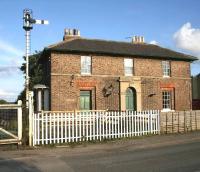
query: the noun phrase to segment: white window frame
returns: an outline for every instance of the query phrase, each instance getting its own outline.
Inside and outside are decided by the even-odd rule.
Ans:
[[[91,75],[91,63],[92,59],[91,56],[81,56],[81,74],[84,75]]]
[[[169,61],[162,61],[162,65],[163,77],[170,77],[171,73],[169,72],[171,72],[171,68],[170,63]]]
[[[125,76],[133,76],[133,59],[129,58],[124,58],[124,72]]]
[[[172,94],[170,90],[163,90],[162,93],[162,106],[163,110],[161,111],[166,112],[171,111],[171,110],[172,106],[171,108],[172,104],[172,96],[171,98]]]

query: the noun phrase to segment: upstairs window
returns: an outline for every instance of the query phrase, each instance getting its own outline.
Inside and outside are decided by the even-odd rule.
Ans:
[[[125,76],[132,76],[133,74],[133,59],[131,59],[125,58],[124,61],[124,70]]]
[[[89,56],[81,56],[81,74],[83,74],[90,75],[91,73],[91,57]]]
[[[168,61],[162,61],[162,67],[163,73],[163,77],[170,77],[170,62]]]

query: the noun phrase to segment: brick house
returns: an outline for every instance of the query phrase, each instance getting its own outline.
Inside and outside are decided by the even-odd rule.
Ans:
[[[45,78],[43,82],[46,92],[42,94],[43,87],[37,87],[37,99],[44,103],[44,109],[53,111],[90,110],[140,110],[159,109],[164,111],[173,110],[187,110],[191,109],[192,98],[191,87],[190,63],[198,58],[192,56],[173,51],[159,46],[144,43],[144,37],[134,37],[131,43],[125,42],[110,41],[102,40],[80,38],[80,32],[76,30],[66,29],[63,41],[53,45],[49,46],[43,50],[40,60],[44,68]],[[43,96],[45,100],[41,101]]]

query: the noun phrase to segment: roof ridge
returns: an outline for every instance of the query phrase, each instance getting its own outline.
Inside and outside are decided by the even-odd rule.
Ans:
[[[97,41],[108,42],[121,43],[129,44],[136,45],[152,45],[154,44],[144,43],[146,42],[142,43],[135,43],[122,41],[112,40],[103,39],[99,39],[93,38],[95,39],[91,38],[79,38],[85,40],[87,40],[91,41],[89,40],[93,41]]]
[[[66,43],[69,42],[76,40],[81,40],[96,41],[106,42],[117,43],[122,43],[130,45],[144,45],[149,46],[147,45],[151,46],[155,46],[160,47],[160,46],[152,44],[146,43],[147,42],[141,43],[136,43],[121,41],[113,40],[99,39],[93,38],[95,39],[91,38],[87,38],[79,37],[77,39],[77,37],[75,38],[70,38],[70,39],[55,43],[56,44],[52,44],[46,47],[47,48],[56,48],[58,46]]]

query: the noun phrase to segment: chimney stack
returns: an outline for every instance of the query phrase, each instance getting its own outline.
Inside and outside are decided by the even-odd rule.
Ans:
[[[77,29],[64,29],[64,34],[63,41],[73,38],[79,38],[80,36],[80,31]]]
[[[146,41],[144,41],[144,37],[142,36],[133,36],[132,39],[132,43],[135,44],[142,44]]]

